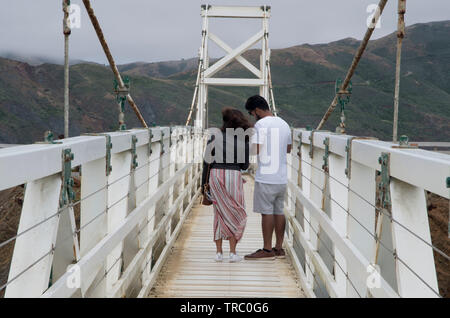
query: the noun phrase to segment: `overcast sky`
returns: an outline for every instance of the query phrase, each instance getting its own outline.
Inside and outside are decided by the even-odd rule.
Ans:
[[[117,63],[121,64],[138,61],[152,62],[157,61],[196,57],[200,46],[201,28],[200,5],[206,3],[213,5],[243,5],[248,6],[266,4],[272,6],[272,16],[270,20],[270,48],[282,48],[307,43],[326,43],[347,37],[362,38],[366,29],[366,21],[369,15],[366,8],[371,4],[377,4],[379,0],[240,0],[212,0],[208,2],[195,0],[91,0],[92,4]],[[61,0],[16,0],[12,1],[0,0],[2,5],[0,12],[0,52],[12,52],[32,56],[43,56],[51,58],[63,58],[62,15]],[[73,30],[70,40],[71,59],[78,59],[106,63],[103,52],[85,11],[81,0],[71,0],[81,7],[81,28]],[[443,20],[450,20],[450,0],[407,0],[406,25],[418,23]],[[217,19],[210,23],[210,30],[227,42],[230,46],[235,47],[259,30],[260,25],[259,21],[233,20]],[[398,0],[390,0],[382,17],[381,26],[374,34],[374,39],[395,31],[397,15],[396,10]],[[211,47],[211,56],[219,57],[224,52],[216,47]]]

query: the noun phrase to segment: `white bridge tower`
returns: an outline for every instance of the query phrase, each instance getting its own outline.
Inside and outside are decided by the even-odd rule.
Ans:
[[[270,51],[268,42],[269,32],[268,22],[270,17],[270,6],[249,7],[237,6],[221,6],[201,5],[201,15],[203,20],[199,67],[195,92],[191,110],[191,114],[196,101],[197,106],[196,111],[195,126],[201,128],[206,128],[207,120],[208,94],[208,88],[211,85],[222,86],[248,86],[259,87],[259,94],[266,99],[274,112],[276,113],[272,90],[270,70]],[[232,48],[209,30],[209,18],[228,18],[261,19],[261,29],[253,36],[236,48]],[[234,61],[235,59],[247,69],[254,74],[256,78],[218,78],[214,77],[218,72]],[[256,67],[241,55],[257,43],[261,41],[260,67]],[[208,43],[210,39],[226,52],[226,55],[210,66],[209,61]]]

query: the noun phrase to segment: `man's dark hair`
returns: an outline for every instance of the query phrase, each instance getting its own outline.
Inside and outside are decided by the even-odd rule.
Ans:
[[[266,100],[262,96],[258,95],[254,95],[248,99],[245,105],[245,108],[250,112],[258,108],[262,110],[270,110],[269,106]]]

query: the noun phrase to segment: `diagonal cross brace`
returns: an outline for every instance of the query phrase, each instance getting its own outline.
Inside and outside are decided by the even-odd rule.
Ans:
[[[232,51],[209,68],[204,73],[205,78],[208,78],[214,75],[223,68],[227,65],[234,59],[242,54],[243,52],[251,47],[263,38],[264,34],[263,29],[256,34],[248,40]]]
[[[259,78],[262,78],[262,72],[253,65],[250,62],[240,55],[235,58],[235,59],[245,67]],[[234,50],[223,41],[215,35],[210,32],[209,31],[208,37],[229,54]]]

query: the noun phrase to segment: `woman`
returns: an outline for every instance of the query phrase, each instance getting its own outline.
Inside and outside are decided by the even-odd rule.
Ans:
[[[209,152],[205,156],[205,160],[203,169],[202,188],[202,192],[209,173],[209,186],[214,212],[214,240],[216,244],[216,252],[215,261],[220,262],[223,260],[222,240],[229,240],[230,248],[230,262],[238,262],[243,259],[236,254],[236,246],[242,237],[245,229],[247,217],[244,200],[243,181],[241,170],[246,170],[249,166],[249,137],[243,132],[252,127],[252,126],[243,113],[234,108],[228,107],[222,109],[223,124],[218,135],[213,135],[208,142]],[[243,129],[235,131],[238,127]],[[222,152],[223,156],[215,156],[221,154]],[[207,159],[208,154],[212,155]],[[214,140],[216,142],[211,145]]]

